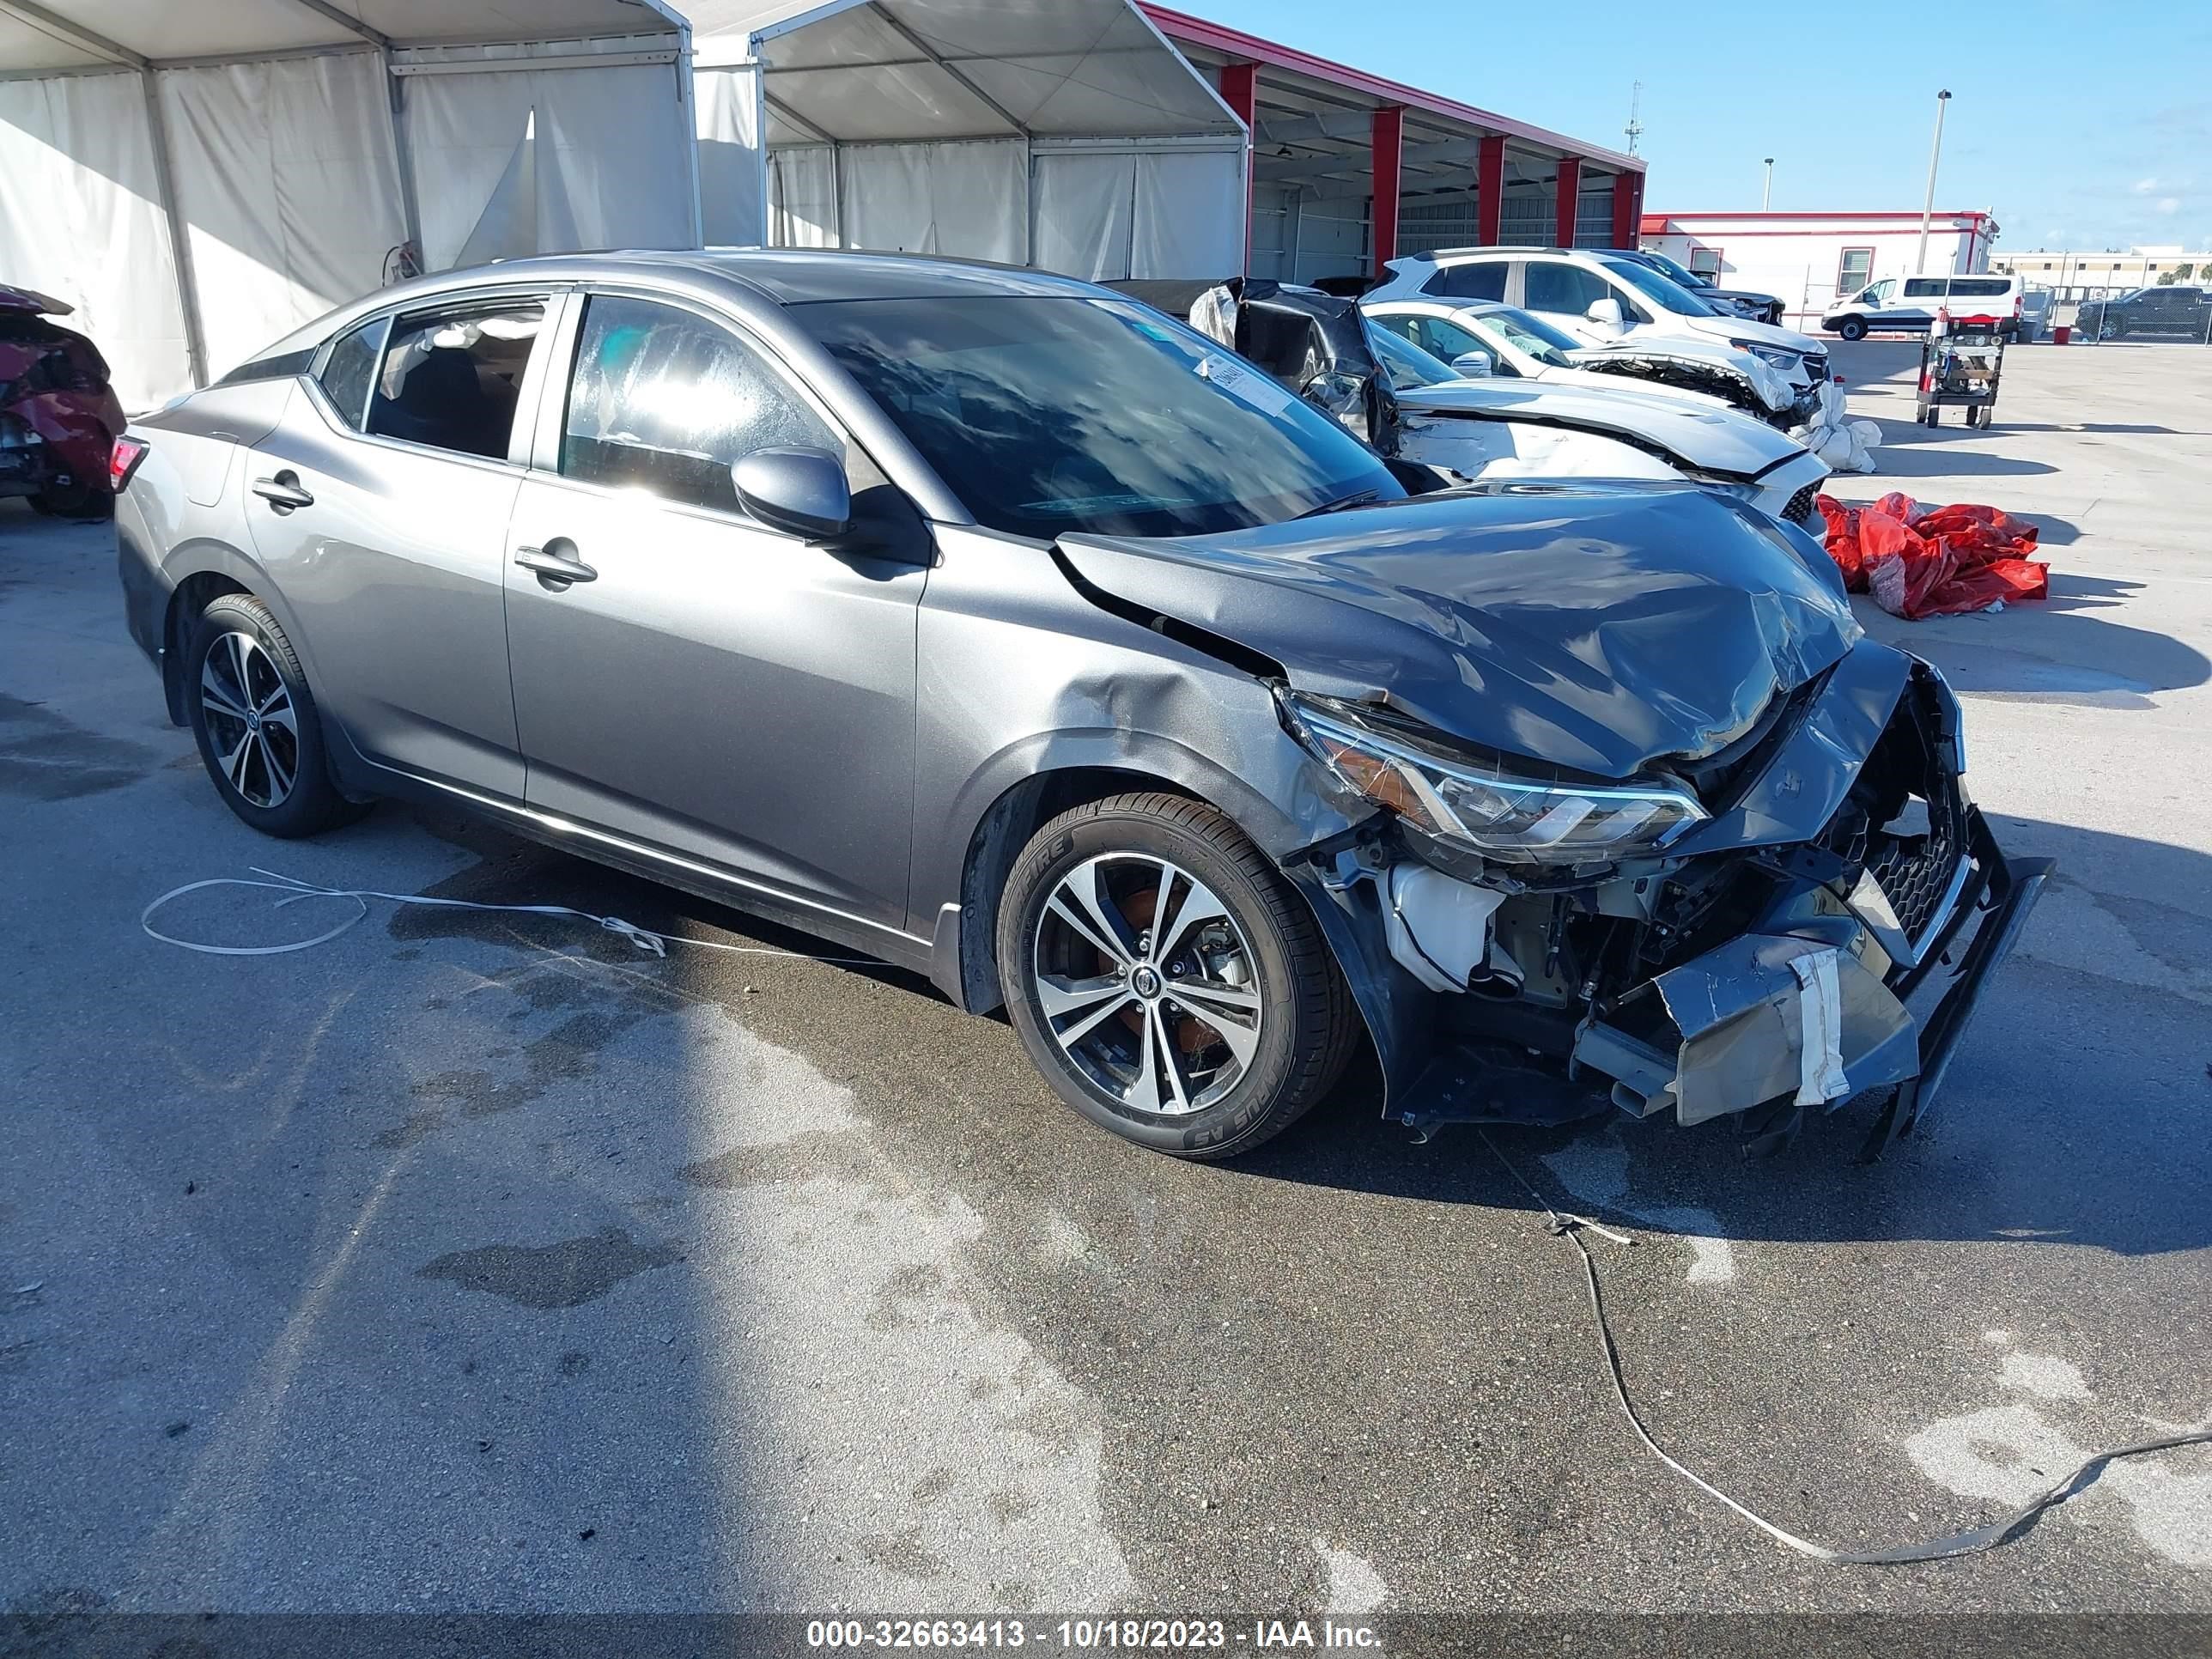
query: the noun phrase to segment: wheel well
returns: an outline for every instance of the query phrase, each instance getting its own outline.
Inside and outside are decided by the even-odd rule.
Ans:
[[[1115,768],[1073,768],[1036,775],[1012,787],[988,808],[971,836],[962,875],[960,955],[962,1000],[969,1012],[987,1013],[1002,1006],[1004,999],[995,962],[994,942],[1000,900],[1013,864],[1039,828],[1064,811],[1116,795],[1141,791],[1165,792],[1197,799],[1180,785],[1146,772]]]
[[[230,576],[217,572],[203,572],[184,578],[172,594],[163,627],[164,689],[170,718],[175,726],[185,724],[183,658],[191,627],[209,604],[216,598],[228,593],[250,594],[250,589]]]

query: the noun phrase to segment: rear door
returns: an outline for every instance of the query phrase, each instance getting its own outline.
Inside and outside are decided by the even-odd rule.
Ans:
[[[371,319],[323,349],[313,375],[297,385],[288,416],[246,455],[246,510],[257,552],[297,620],[316,696],[364,757],[376,763],[512,799],[523,787],[508,672],[503,596],[507,526],[521,479],[527,423],[515,419],[536,385],[550,290],[471,295]]]
[[[726,319],[663,296],[596,291],[573,300],[559,379],[548,386],[534,466],[521,486],[507,551],[507,631],[529,805],[617,837],[731,872],[757,887],[893,927],[905,921],[915,732],[915,629],[928,544],[924,532],[910,560],[833,551],[752,521],[738,508],[729,467],[752,450],[784,444],[822,447],[842,455],[854,494],[892,488],[766,345]],[[547,556],[574,562],[592,574],[568,581],[514,562]]]

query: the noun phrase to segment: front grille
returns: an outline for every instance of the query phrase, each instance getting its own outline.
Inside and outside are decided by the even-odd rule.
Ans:
[[[1906,936],[1918,950],[1925,945],[1929,932],[1939,920],[1963,854],[1951,801],[1930,801],[1929,830],[1925,836],[1896,836],[1876,833],[1865,866],[1881,885]]]
[[[1819,490],[1818,483],[1808,483],[1796,492],[1784,508],[1780,516],[1785,520],[1802,526],[1809,527],[1815,514],[1815,499]]]

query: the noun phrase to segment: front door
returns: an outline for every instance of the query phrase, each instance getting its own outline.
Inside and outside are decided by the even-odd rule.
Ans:
[[[547,403],[559,445],[522,483],[507,552],[507,631],[528,803],[536,809],[730,872],[750,884],[894,927],[905,921],[915,730],[915,626],[925,572],[913,563],[831,551],[752,522],[738,509],[729,468],[742,455],[772,445],[816,445],[843,454],[855,492],[875,483],[871,464],[766,350],[718,318],[661,301],[598,293],[583,301],[567,397]],[[567,559],[592,574],[570,581],[514,561]]]
[[[319,702],[368,760],[512,799],[520,798],[523,779],[509,680],[503,596],[507,524],[521,481],[515,416],[548,309],[545,295],[507,295],[369,320],[332,345],[318,375],[296,387],[289,416],[246,455],[245,509],[256,552],[299,623],[295,633]]]

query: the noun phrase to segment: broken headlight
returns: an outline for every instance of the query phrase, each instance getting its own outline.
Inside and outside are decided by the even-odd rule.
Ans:
[[[1417,730],[1394,720],[1385,727],[1351,704],[1285,693],[1279,699],[1290,732],[1346,788],[1395,813],[1413,827],[1502,863],[1581,865],[1653,855],[1707,814],[1697,800],[1680,788],[1656,784],[1603,784],[1535,778],[1454,750],[1440,737],[1433,746]]]

